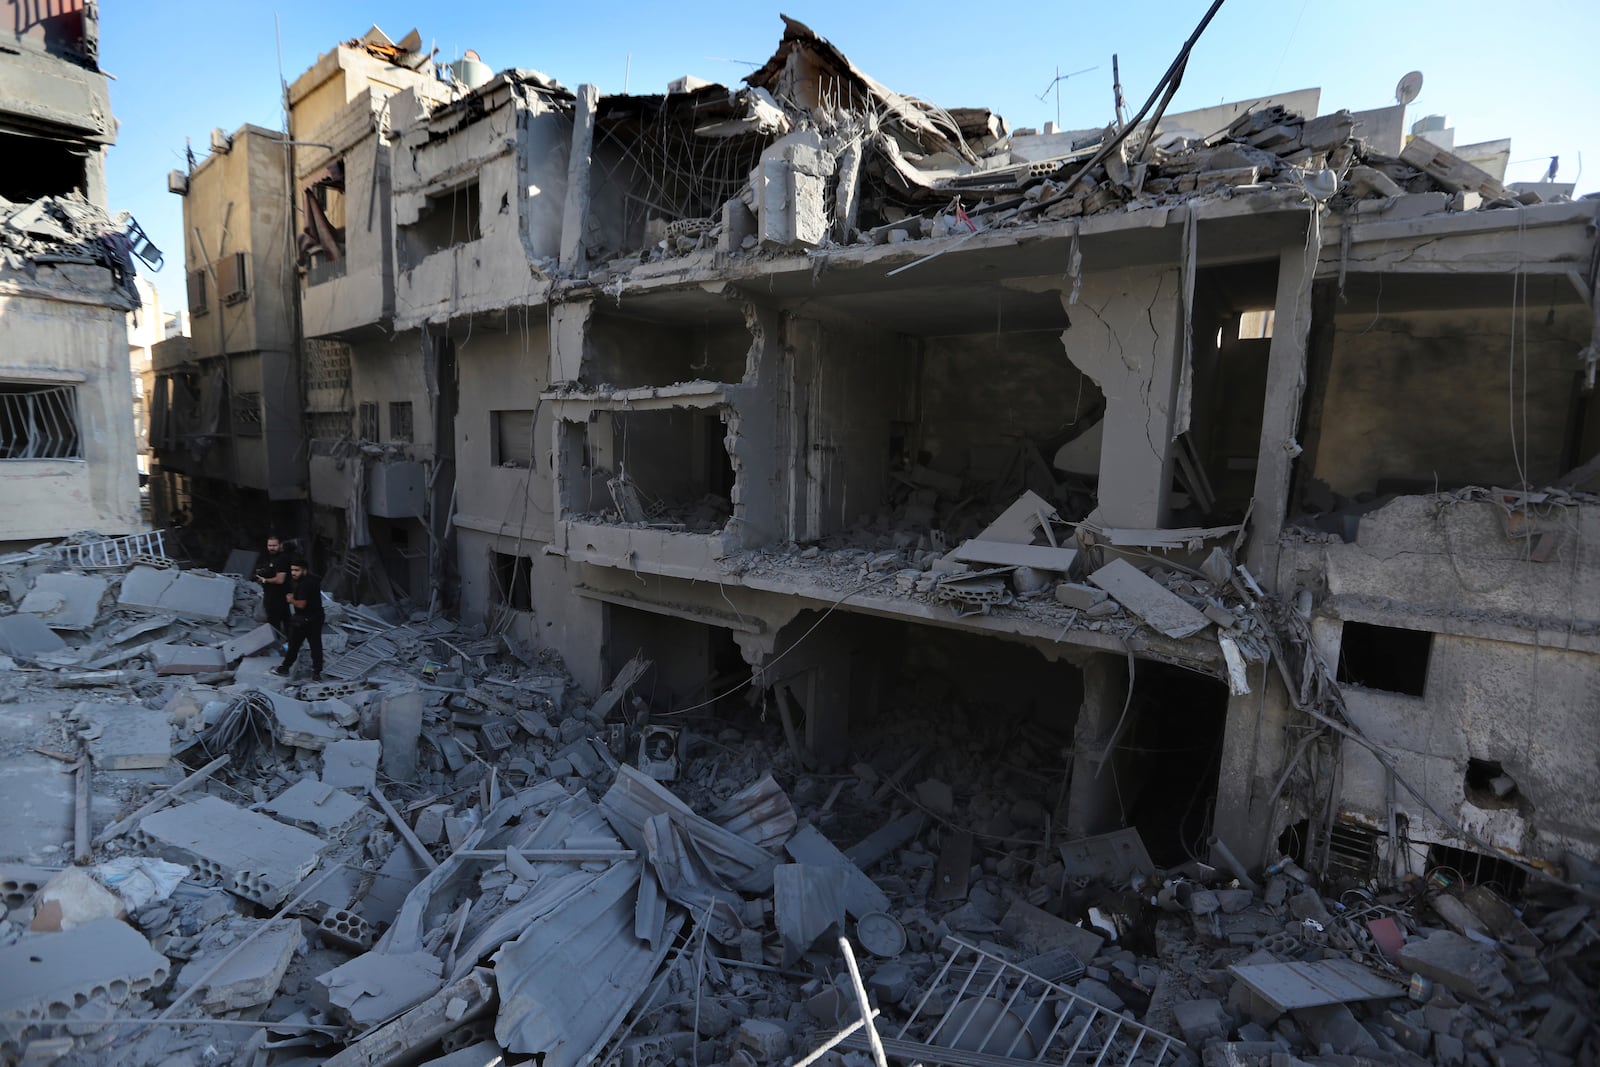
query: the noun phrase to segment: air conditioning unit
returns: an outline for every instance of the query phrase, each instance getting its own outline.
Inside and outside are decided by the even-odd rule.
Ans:
[[[189,191],[189,177],[186,172],[179,170],[171,170],[168,175],[168,192],[185,197]]]
[[[218,154],[226,154],[231,150],[232,138],[221,128],[215,128],[211,131],[210,140],[212,152]]]

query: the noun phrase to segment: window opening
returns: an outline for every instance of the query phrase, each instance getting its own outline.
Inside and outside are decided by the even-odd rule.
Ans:
[[[43,386],[0,383],[0,460],[67,459],[82,459],[75,386]]]
[[[1355,622],[1345,622],[1343,629],[1336,679],[1342,684],[1415,696],[1424,695],[1433,634],[1429,632]]]

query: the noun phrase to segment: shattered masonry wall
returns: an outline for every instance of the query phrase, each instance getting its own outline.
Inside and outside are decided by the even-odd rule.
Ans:
[[[127,351],[126,305],[102,268],[66,265],[39,268],[37,283],[0,274],[0,320],[5,323],[7,344],[0,354],[0,380],[41,384],[76,383],[78,424],[83,453],[82,460],[0,460],[0,542],[50,539],[89,528],[113,536],[143,529],[138,493],[136,448],[131,404],[132,383]],[[58,279],[73,291],[50,293],[48,285]]]
[[[790,317],[784,323],[785,345],[789,352],[790,394],[787,414],[790,450],[790,539],[811,540],[845,528],[880,511],[886,502],[892,423],[908,418],[903,406],[910,394],[903,338],[837,322]]]
[[[388,146],[380,142],[376,134],[370,134],[343,153],[345,240],[342,274],[303,287],[301,295],[302,320],[306,337],[329,337],[388,320],[393,314],[393,291],[389,281],[392,265],[392,236],[388,190],[390,157]],[[302,227],[304,210],[300,204]]]
[[[572,121],[530,93],[519,102],[508,85],[486,90],[488,114],[431,142],[430,130],[446,128],[461,117],[458,110],[445,110],[431,120],[420,115],[414,92],[401,93],[391,104],[398,135],[391,168],[394,182],[395,320],[400,329],[463,314],[538,303],[546,286],[531,269],[534,262],[558,257]],[[419,251],[409,228],[421,221],[429,196],[453,194],[475,179],[478,184],[480,238],[428,253]]]
[[[1592,317],[1583,306],[1535,306],[1515,317],[1510,309],[1393,312],[1371,308],[1352,309],[1335,317],[1328,382],[1322,399],[1313,475],[1344,496],[1375,491],[1386,478],[1450,489],[1466,485],[1498,485],[1547,484],[1564,471],[1576,353],[1587,343]],[[1515,398],[1507,396],[1515,330]],[[1512,412],[1516,412],[1517,444],[1513,444]]]
[[[1523,855],[1556,856],[1569,845],[1587,857],[1600,855],[1600,687],[1600,567],[1586,547],[1600,541],[1600,507],[1554,507],[1527,520],[1531,533],[1552,533],[1560,539],[1548,563],[1528,558],[1536,539],[1507,536],[1507,512],[1493,502],[1459,502],[1448,498],[1402,497],[1363,517],[1355,544],[1285,543],[1279,588],[1319,582],[1314,632],[1327,663],[1336,664],[1342,623],[1348,620],[1434,632],[1423,697],[1412,697],[1347,686],[1344,694],[1352,716],[1372,738],[1391,747],[1402,770],[1435,804],[1488,839]],[[1463,787],[1468,758],[1499,761],[1532,808],[1527,813],[1479,808],[1465,801]],[[1369,755],[1346,744],[1341,808],[1381,818],[1386,810],[1387,784]],[[1411,819],[1412,839],[1451,839],[1413,799],[1402,793],[1398,805]],[[1268,758],[1254,788],[1268,790],[1279,763]]]
[[[1180,278],[1176,268],[1162,270],[1132,269],[1086,272],[1077,303],[1062,302],[1073,324],[1061,337],[1071,362],[1099,386],[1108,403],[1102,445],[1097,514],[1109,527],[1160,528],[1166,520],[1180,349]]]

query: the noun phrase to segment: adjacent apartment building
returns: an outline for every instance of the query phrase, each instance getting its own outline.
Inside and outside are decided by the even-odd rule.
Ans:
[[[1595,404],[1596,204],[1544,188],[1505,188],[1499,150],[1466,158],[1429,139],[1404,137],[1404,107],[1326,112],[1315,90],[1099,129],[1018,131],[984,108],[938,108],[885,88],[809,28],[789,20],[774,56],[736,89],[687,79],[659,95],[603,96],[520,69],[440,80],[414,49],[373,34],[332,51],[291,87],[293,149],[262,172],[291,173],[300,333],[299,422],[318,563],[359,596],[454,612],[520,644],[557,650],[580,683],[596,690],[640,652],[653,664],[641,690],[659,710],[692,712],[739,693],[783,716],[805,761],[838,762],[887,706],[958,708],[1016,726],[1012,760],[1056,751],[1064,785],[1041,800],[1073,836],[1136,825],[1160,864],[1226,845],[1248,863],[1283,853],[1363,879],[1447,866],[1504,885],[1569,853],[1600,858],[1600,563],[1600,411]],[[195,195],[215,156],[191,175],[187,206],[202,233],[220,221]],[[190,248],[190,272],[227,251]]]
[[[116,137],[106,78],[96,64],[98,33],[94,4],[70,1],[46,5],[7,0],[0,7],[6,56],[0,66],[0,168],[0,547],[19,546],[87,530],[115,536],[142,529],[126,316],[137,304],[135,256],[157,266],[161,257],[128,219],[107,215],[104,154]]]

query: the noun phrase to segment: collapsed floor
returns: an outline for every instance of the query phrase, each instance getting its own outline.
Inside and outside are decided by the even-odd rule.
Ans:
[[[928,1062],[988,1067],[1027,1062],[1162,1064],[1593,1064],[1600,872],[1573,857],[1561,883],[1503,864],[1384,885],[1375,877],[1309,875],[1292,834],[1267,870],[1242,870],[1192,815],[1215,790],[1216,754],[1198,711],[1213,680],[1169,667],[1154,695],[1187,713],[1134,732],[1120,751],[1142,774],[1113,763],[1124,830],[1070,840],[1071,668],[990,639],[952,633],[903,654],[874,719],[853,726],[848,764],[824,768],[793,738],[800,709],[783,692],[724,671],[690,698],[660,695],[638,657],[594,700],[576,690],[558,660],[436,618],[397,619],[329,600],[326,682],[271,676],[276,649],[243,553],[219,574],[177,567],[156,536],[52,545],[0,560],[0,739],[7,813],[0,993],[4,1062],[159,1064],[657,1063]],[[1019,683],[987,687],[974,661]]]

